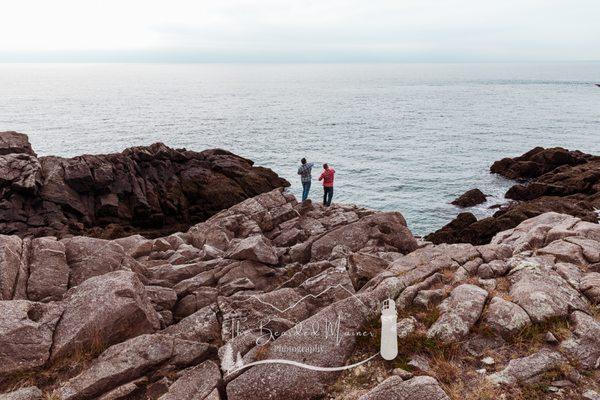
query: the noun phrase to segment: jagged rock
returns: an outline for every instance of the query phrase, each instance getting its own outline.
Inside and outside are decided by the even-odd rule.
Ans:
[[[66,257],[64,244],[58,241],[54,238],[38,238],[31,241],[31,253],[29,263],[29,276],[27,284],[27,295],[30,300],[38,301],[47,300],[61,300],[68,287],[70,271]]]
[[[0,327],[0,375],[8,374],[26,370],[45,364],[49,357],[53,339],[53,332],[62,312],[62,307],[54,303],[44,304],[21,300],[0,301],[0,313],[2,320]]]
[[[582,276],[578,283],[578,287],[579,291],[583,293],[592,303],[596,304],[600,304],[600,273],[596,272],[592,272]]]
[[[126,254],[134,258],[138,258],[140,257],[147,256],[151,253],[153,246],[154,242],[140,235],[133,235],[125,237],[116,239],[115,238],[114,242],[120,245],[124,250]]]
[[[160,328],[158,316],[149,300],[144,286],[133,272],[121,271],[117,271],[88,279],[84,283],[69,291],[65,300],[65,310],[55,330],[52,358],[57,359],[78,350],[87,348],[96,341],[108,345],[116,343],[141,334],[153,332]]]
[[[339,245],[343,245],[349,248],[353,252],[357,252],[367,246],[372,242],[378,245],[387,245],[392,247],[397,251],[405,254],[416,249],[417,245],[416,241],[406,226],[406,222],[400,213],[381,213],[363,218],[356,222],[341,227],[326,234],[314,242],[311,249],[311,255],[313,260],[323,260],[328,259],[334,247]]]
[[[160,397],[160,400],[205,400],[214,391],[221,380],[221,373],[219,367],[213,362],[209,360],[199,365],[188,370],[169,387],[169,391],[164,395]]]
[[[573,337],[562,342],[561,347],[562,351],[568,356],[576,360],[583,368],[590,369],[596,369],[600,368],[600,323],[593,318],[585,313],[576,311],[571,315],[571,319],[574,325]]]
[[[4,394],[0,394],[0,400],[43,400],[43,393],[37,386],[33,386],[23,388]]]
[[[466,336],[471,328],[479,318],[483,309],[487,295],[486,291],[476,286],[468,284],[464,284],[455,288],[451,293],[449,297],[440,304],[439,308],[442,314],[427,332],[427,336],[431,338],[435,337],[447,342],[457,341]]]
[[[0,155],[0,188],[6,188],[25,195],[37,194],[42,179],[41,166],[36,157],[25,154],[11,154],[7,155]]]
[[[335,268],[331,268],[305,281],[298,287],[308,294],[312,295],[311,303],[321,307],[338,301],[354,294],[355,291],[347,271]]]
[[[182,339],[205,343],[216,343],[220,340],[221,334],[221,327],[215,311],[211,306],[206,306],[191,315],[184,318],[176,324],[170,326],[162,331],[162,333]]]
[[[215,353],[216,349],[210,345],[178,339],[167,335],[156,334],[152,335],[143,335],[115,345],[109,348],[104,352],[86,369],[80,374],[70,379],[59,387],[55,393],[63,400],[81,400],[93,398],[122,384],[138,378],[165,364],[172,364],[181,367],[197,364]]]
[[[0,155],[15,154],[26,154],[36,156],[36,155],[33,151],[28,139],[27,135],[19,133],[12,131],[7,131],[3,132],[0,132]]]
[[[218,289],[210,287],[200,287],[193,292],[185,296],[178,301],[174,311],[174,316],[179,319],[183,318],[192,314],[198,310],[217,301],[217,297],[219,293]]]
[[[77,286],[92,277],[101,275],[127,267],[134,260],[130,260],[121,246],[114,242],[106,240],[79,236],[61,240],[65,247],[67,262],[70,267],[69,287]]]
[[[505,158],[499,161],[494,162],[490,169],[491,172],[498,174],[510,179],[527,179],[536,178],[561,166],[571,166],[585,163],[592,157],[579,151],[570,151],[560,147],[550,148],[536,147],[519,157],[511,158]]]
[[[553,317],[566,317],[574,310],[587,310],[589,306],[588,302],[558,274],[550,268],[544,267],[534,260],[525,260],[511,272],[509,278],[511,282],[510,295],[514,302],[526,311],[533,322],[542,322]]]
[[[154,236],[179,231],[245,199],[290,184],[269,169],[253,166],[253,162],[223,150],[207,150],[199,153],[182,149],[171,149],[160,142],[146,147],[132,147],[120,153],[103,155],[87,155],[73,158],[37,157],[31,148],[26,135],[10,132],[0,132],[0,176],[0,186],[7,184],[5,197],[12,200],[5,203],[4,221],[0,226],[0,232],[25,235],[65,237],[69,235],[86,233],[98,236],[118,235],[126,236],[132,232],[145,232]],[[29,219],[36,216],[44,218],[41,224]]]
[[[491,300],[484,318],[487,325],[500,334],[511,335],[517,333],[524,328],[531,324],[531,320],[528,314],[520,307],[516,304],[498,297],[493,297]]]
[[[361,396],[359,400],[421,400],[425,399],[432,400],[449,400],[449,398],[439,385],[436,379],[428,376],[420,376],[404,381],[398,376],[392,376],[365,395]]]
[[[387,269],[389,265],[389,262],[381,258],[372,255],[360,253],[353,253],[349,255],[347,260],[348,264],[348,272],[356,290],[360,289],[368,281],[381,272]]]
[[[175,305],[177,301],[177,294],[175,290],[168,288],[157,286],[146,286],[145,289],[147,295],[154,307],[158,311],[171,310]]]
[[[452,200],[451,204],[456,205],[460,207],[471,207],[485,202],[487,197],[486,195],[482,193],[479,189],[471,189],[463,194],[453,201]]]
[[[565,240],[556,240],[543,248],[538,250],[537,253],[543,255],[551,255],[555,257],[558,261],[561,261],[576,264],[585,264],[586,261],[583,255],[581,247],[576,244],[569,242]]]
[[[418,292],[413,301],[414,305],[425,308],[429,308],[443,299],[444,295],[444,289],[436,289],[434,290],[422,290]]]
[[[530,382],[545,372],[560,367],[566,360],[560,353],[546,349],[543,349],[527,357],[514,359],[509,362],[506,368],[487,377],[487,379],[494,384],[500,384],[513,385],[519,383]]]
[[[244,239],[235,244],[231,250],[227,253],[227,257],[239,260],[247,260],[260,262],[266,264],[274,265],[278,264],[278,257],[274,247],[272,245],[268,239],[261,235],[255,235]]]

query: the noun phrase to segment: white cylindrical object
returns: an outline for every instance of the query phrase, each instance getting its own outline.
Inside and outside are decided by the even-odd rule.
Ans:
[[[381,332],[380,355],[386,360],[392,360],[396,358],[398,354],[397,329],[397,316],[395,303],[393,299],[389,299],[384,301],[381,313]]]

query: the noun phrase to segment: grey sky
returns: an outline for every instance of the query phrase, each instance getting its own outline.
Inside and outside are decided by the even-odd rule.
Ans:
[[[378,0],[321,0],[317,1],[247,0],[173,0],[169,1],[147,0],[19,0],[0,4],[0,61],[376,61],[551,61],[600,60],[600,1],[596,0]]]

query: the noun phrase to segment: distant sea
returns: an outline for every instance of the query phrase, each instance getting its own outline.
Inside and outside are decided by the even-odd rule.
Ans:
[[[425,234],[443,226],[461,210],[447,203],[468,189],[477,187],[491,196],[486,204],[471,210],[479,216],[492,214],[488,207],[503,201],[503,193],[513,183],[488,173],[493,160],[519,155],[535,146],[559,146],[600,154],[600,87],[600,63],[512,64],[0,64],[0,130],[14,130],[27,133],[38,155],[74,156],[86,153],[118,152],[130,146],[160,142],[197,151],[217,147],[227,149],[272,169],[292,182],[291,191],[299,197],[300,187],[296,171],[301,156],[317,163],[328,162],[337,170],[334,202],[356,203],[373,209],[401,211],[415,234]],[[319,201],[322,189],[314,181],[311,197]]]

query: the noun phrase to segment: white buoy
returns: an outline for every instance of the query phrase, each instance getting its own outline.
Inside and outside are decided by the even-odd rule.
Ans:
[[[395,301],[392,299],[388,299],[383,302],[383,306],[381,312],[381,332],[380,355],[386,360],[392,360],[396,358],[398,354],[397,329],[397,315]]]

